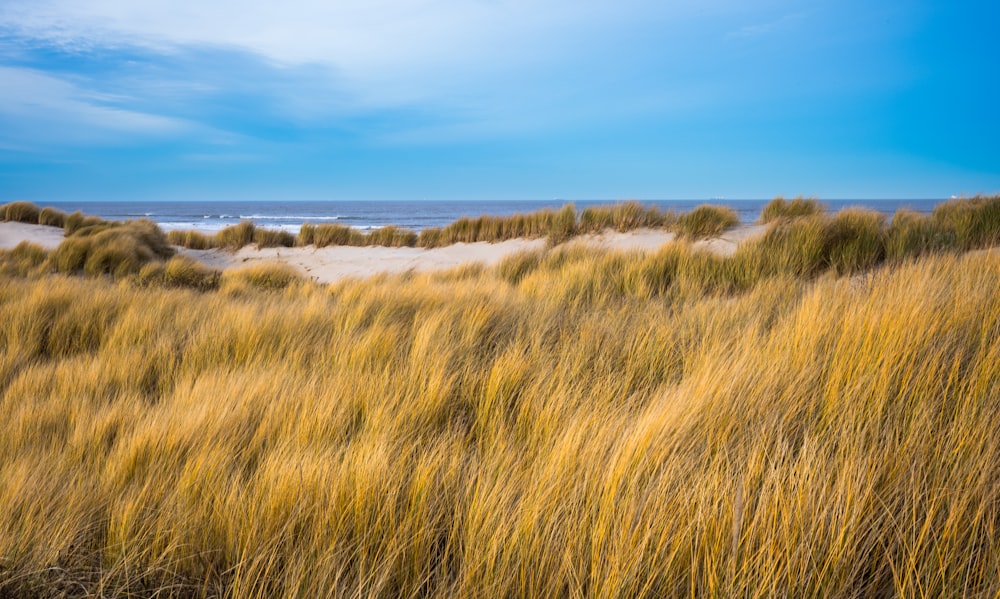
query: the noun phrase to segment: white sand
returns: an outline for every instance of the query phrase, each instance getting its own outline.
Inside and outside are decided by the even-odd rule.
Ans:
[[[23,241],[30,241],[50,250],[58,246],[64,238],[64,229],[56,227],[15,222],[0,222],[0,249],[12,249]]]
[[[218,269],[234,268],[264,261],[279,261],[291,264],[318,282],[331,282],[348,277],[364,277],[379,273],[420,272],[453,268],[466,263],[480,263],[491,267],[505,257],[520,252],[546,248],[545,239],[517,239],[495,243],[461,243],[439,248],[393,248],[377,246],[358,247],[342,246],[291,248],[266,248],[258,250],[250,245],[234,253],[222,250],[191,250],[179,248],[180,252]],[[675,234],[664,231],[642,229],[624,233],[609,231],[599,235],[585,235],[573,239],[569,243],[622,251],[635,250],[652,251],[675,240]],[[732,229],[717,238],[697,241],[692,246],[722,255],[731,255],[741,242],[761,234],[766,228],[762,226],[746,226]]]
[[[359,247],[344,246],[291,248],[267,248],[258,250],[250,245],[234,253],[222,250],[195,250],[177,248],[179,252],[218,269],[236,268],[264,261],[281,261],[292,265],[317,282],[331,282],[348,277],[364,277],[379,273],[419,272],[452,268],[467,263],[479,263],[490,266],[515,253],[546,248],[546,240],[516,239],[497,243],[461,243],[439,248],[393,248],[377,246]],[[584,235],[573,239],[569,243],[622,251],[652,251],[675,240],[675,234],[657,230],[641,229],[624,233],[609,231],[599,235]],[[10,249],[26,239],[50,249],[55,248],[63,240],[63,230],[59,228],[19,223],[0,222],[0,249]],[[731,255],[740,243],[761,234],[766,226],[743,226],[730,229],[717,238],[697,241],[692,246],[723,255]]]

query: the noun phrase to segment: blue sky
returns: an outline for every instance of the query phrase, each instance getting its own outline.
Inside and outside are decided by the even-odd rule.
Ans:
[[[825,198],[933,198],[1000,191],[1000,46],[995,42],[1000,6],[989,2],[718,0],[687,2],[633,0],[301,0],[267,3],[227,0],[0,0],[0,201],[147,200],[406,200],[764,198],[805,194]]]

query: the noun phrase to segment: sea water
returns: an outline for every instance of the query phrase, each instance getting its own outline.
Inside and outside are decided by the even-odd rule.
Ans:
[[[613,200],[571,201],[556,199],[533,201],[217,201],[162,201],[54,202],[53,206],[67,212],[79,211],[111,220],[149,219],[159,224],[164,230],[195,230],[212,233],[245,220],[262,227],[285,230],[296,233],[303,223],[335,223],[370,231],[390,224],[417,231],[430,227],[442,227],[462,217],[477,217],[483,215],[504,216],[547,209],[557,209],[572,202],[578,211],[590,206],[611,205]],[[682,213],[705,204],[729,206],[737,212],[742,223],[748,224],[757,220],[761,209],[770,200],[643,200],[642,204]],[[890,216],[897,210],[904,208],[927,214],[942,200],[936,199],[876,200],[822,200],[829,211],[836,211],[849,206],[856,206],[878,211]]]

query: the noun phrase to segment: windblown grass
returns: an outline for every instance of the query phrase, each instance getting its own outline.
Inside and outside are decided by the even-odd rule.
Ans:
[[[270,247],[313,246],[318,248],[330,246],[441,247],[457,243],[498,242],[520,238],[546,238],[550,247],[560,244],[580,234],[602,232],[609,229],[623,232],[641,228],[678,228],[684,235],[694,238],[717,235],[738,222],[732,209],[717,207],[702,207],[680,218],[672,212],[630,201],[608,206],[589,207],[578,213],[571,203],[557,210],[545,209],[531,213],[500,216],[463,217],[446,226],[426,228],[417,233],[401,227],[387,226],[366,232],[338,223],[303,224],[297,236],[287,232],[259,228],[249,221],[228,227],[211,237],[194,232],[170,231],[169,238],[172,244],[193,249],[220,248],[235,251],[245,246]]]
[[[167,233],[168,242],[173,245],[196,250],[206,250],[213,248],[213,237],[200,232],[192,230],[172,230]]]
[[[243,221],[238,224],[224,228],[214,235],[212,242],[213,247],[235,251],[252,244],[254,241],[257,230],[256,225],[250,221]]]
[[[692,239],[717,236],[727,229],[736,225],[739,221],[737,214],[733,209],[726,206],[702,205],[689,212],[679,216],[676,223],[676,231],[682,237]]]
[[[475,218],[464,217],[442,228],[428,228],[421,231],[417,244],[422,247],[437,247],[457,243],[496,242],[519,238],[529,239],[547,237],[553,239],[553,244],[563,241],[576,233],[576,211],[571,203],[558,210],[545,209],[531,213],[506,216],[490,216],[486,215]]]
[[[169,287],[182,287],[205,291],[212,290],[218,288],[221,276],[220,272],[186,256],[175,256],[164,262],[152,262],[142,267],[138,274],[139,283],[145,285],[157,285]]]
[[[728,259],[675,244],[654,253],[611,253],[570,245],[509,258],[495,268],[347,281],[323,288],[269,265],[225,274],[217,292],[62,276],[5,276],[0,289],[0,568],[0,596],[125,595],[260,597],[343,596],[483,597],[488,596],[994,596],[1000,592],[1000,403],[1000,253],[927,252],[879,263],[878,243],[891,248],[894,226],[865,211],[783,221]],[[193,263],[177,258],[143,268],[137,277],[190,272]],[[38,263],[38,249],[27,246],[0,259]]]
[[[65,212],[51,207],[46,207],[40,210],[38,218],[38,224],[48,226],[52,226],[64,229],[66,220],[68,216]]]
[[[3,220],[33,224],[38,224],[39,220],[40,210],[35,204],[23,201],[17,201],[6,204],[1,207],[2,211]]]
[[[64,222],[65,235],[69,236],[78,234],[82,230],[92,231],[98,228],[104,229],[119,224],[111,221],[107,221],[95,216],[85,216],[81,211],[77,211],[65,217]]]
[[[110,275],[121,277],[137,274],[143,266],[151,261],[168,259],[174,253],[162,231],[151,221],[142,219],[123,223],[111,223],[103,221],[75,229],[74,233],[61,242],[51,255],[50,264],[55,271],[69,274],[81,271],[91,276]]]
[[[579,232],[584,233],[600,233],[608,229],[624,232],[641,228],[668,228],[676,223],[676,215],[671,212],[665,212],[654,206],[644,205],[635,201],[627,201],[608,206],[587,207],[579,215]]]
[[[23,241],[10,250],[0,250],[0,271],[3,275],[25,277],[44,272],[49,258],[49,252],[41,246],[27,241]]]
[[[935,207],[932,217],[936,225],[954,236],[959,248],[964,249],[996,245],[1000,242],[1000,195],[994,196],[976,196],[972,198],[951,200]]]
[[[764,206],[758,219],[758,224],[766,224],[771,222],[780,218],[794,218],[821,214],[824,210],[822,205],[817,199],[797,197],[791,200],[787,200],[782,197],[777,197]]]
[[[221,290],[231,295],[241,295],[255,290],[272,291],[282,290],[295,283],[301,283],[305,280],[298,271],[290,265],[278,262],[262,263],[222,273],[221,282]]]

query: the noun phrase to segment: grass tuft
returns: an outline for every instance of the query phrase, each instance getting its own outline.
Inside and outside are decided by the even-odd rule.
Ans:
[[[1000,241],[1000,195],[994,196],[977,196],[967,199],[957,199],[942,203],[934,208],[932,219],[939,228],[953,235],[959,248],[965,250],[997,245]]]
[[[580,213],[578,229],[582,233],[600,233],[607,229],[624,232],[641,228],[650,228],[654,229],[670,227],[676,222],[676,216],[671,212],[664,212],[655,206],[647,206],[635,201],[627,201],[608,206],[587,207]]]
[[[66,220],[68,216],[65,212],[51,207],[45,207],[40,212],[38,218],[38,224],[43,225],[64,228]]]
[[[695,239],[718,236],[725,230],[738,224],[739,220],[735,211],[731,208],[722,206],[706,205],[697,207],[693,210],[678,217],[675,227],[679,236],[690,239]]]
[[[167,239],[170,244],[190,249],[199,250],[204,250],[211,249],[213,245],[212,237],[200,232],[192,230],[172,230],[167,233]]]
[[[141,267],[150,261],[166,259],[173,255],[173,250],[160,228],[150,221],[142,219],[125,223],[96,223],[76,229],[74,234],[62,241],[51,256],[52,266],[56,271],[69,274],[81,271],[92,276],[111,275],[117,278],[138,273]]]
[[[15,201],[7,204],[1,207],[2,211],[3,220],[7,221],[28,223],[31,224],[39,224],[40,209],[34,203],[23,201]]]
[[[296,236],[288,231],[257,228],[254,232],[253,237],[255,244],[258,249],[269,247],[294,247],[296,244]]]
[[[279,262],[266,262],[225,272],[221,276],[221,291],[233,295],[239,295],[253,290],[274,291],[283,290],[292,285],[306,280],[297,269],[287,264]]]
[[[27,241],[23,241],[10,250],[0,250],[0,273],[4,276],[13,276],[24,277],[43,272],[49,257],[49,252],[40,245]]]
[[[777,197],[764,206],[758,219],[758,224],[767,224],[775,220],[783,218],[794,218],[817,215],[824,213],[824,207],[817,199],[797,197],[791,200],[787,200],[782,197]]]
[[[222,273],[188,257],[179,255],[171,258],[165,262],[149,262],[139,270],[137,279],[140,284],[148,286],[154,285],[158,286],[180,288],[188,288],[200,291],[210,291],[218,288]]]
[[[64,227],[66,236],[78,234],[81,230],[86,231],[99,227],[106,228],[118,224],[107,221],[95,216],[85,216],[81,211],[76,211],[66,217]]]
[[[238,224],[224,228],[214,235],[213,242],[213,246],[231,251],[236,251],[253,243],[257,229],[254,223],[250,221],[243,221]]]

